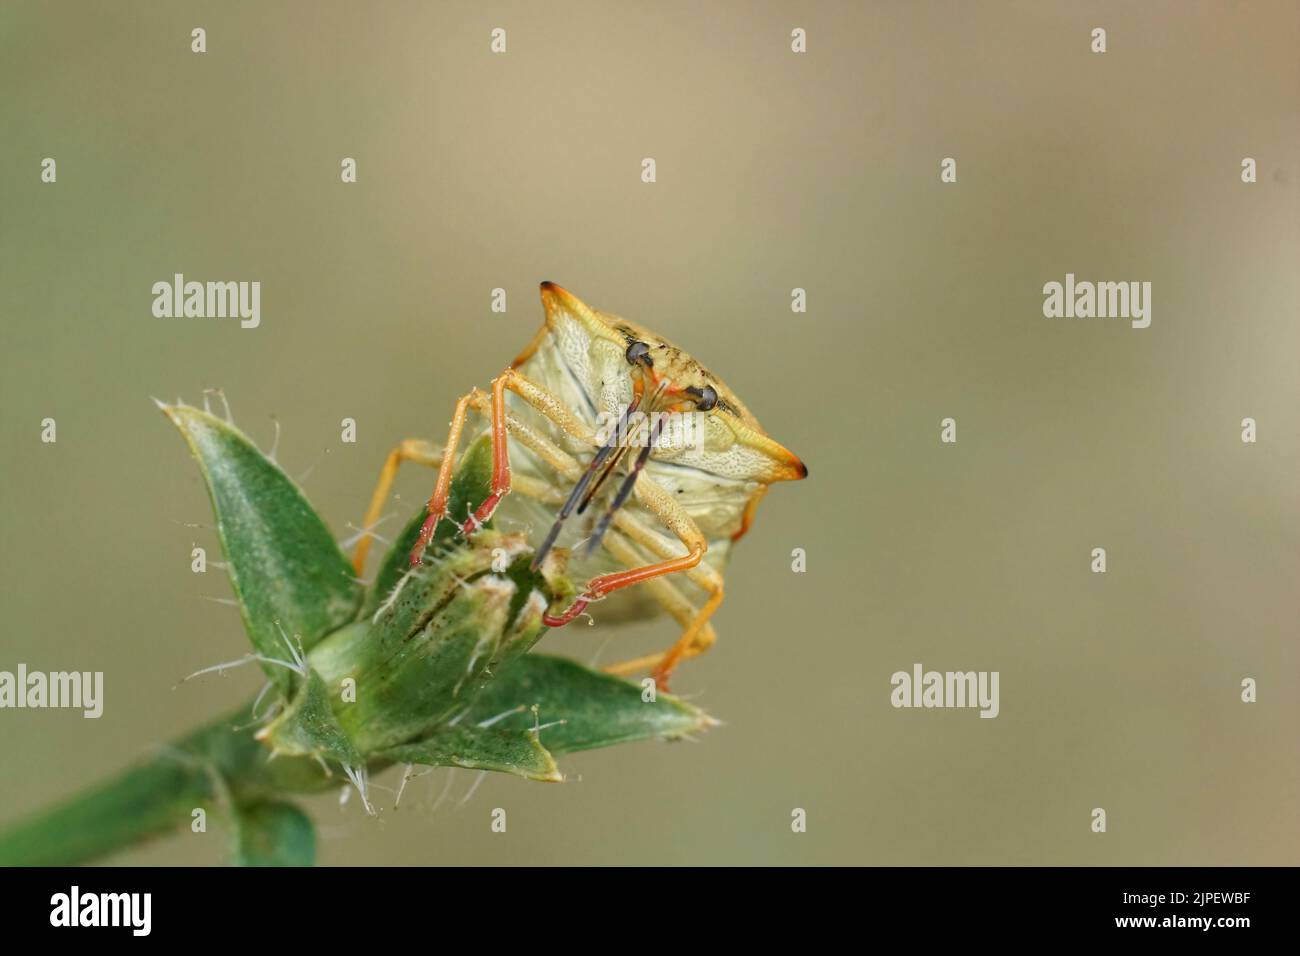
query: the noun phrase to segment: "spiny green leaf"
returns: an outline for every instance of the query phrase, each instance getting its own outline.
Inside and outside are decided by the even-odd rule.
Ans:
[[[287,660],[291,655],[280,629],[310,650],[322,637],[352,620],[362,599],[362,588],[330,532],[293,482],[232,425],[190,406],[161,406],[165,414],[181,430],[201,468],[211,499],[230,577],[251,642],[262,657]],[[292,671],[263,662],[267,675],[283,693],[292,687]]]
[[[235,823],[235,845],[232,862],[240,866],[313,866],[315,861],[315,831],[311,820],[299,809],[291,804],[282,802],[267,802],[241,808],[237,811]]]
[[[294,756],[313,756],[332,759],[345,767],[359,767],[362,761],[348,736],[340,725],[332,709],[330,693],[320,675],[313,669],[300,685],[291,701],[256,737],[269,744],[276,753]]]
[[[489,721],[494,729],[525,731],[541,723],[541,741],[553,755],[648,739],[675,739],[712,727],[717,722],[695,706],[663,692],[652,702],[644,701],[641,686],[615,676],[590,670],[570,659],[527,653],[481,690],[467,714],[457,722],[463,726]]]
[[[562,779],[553,757],[541,744],[533,730],[522,731],[456,726],[447,728],[431,738],[388,749],[377,755],[380,759],[427,766],[449,766],[511,773],[531,779],[552,782]]]

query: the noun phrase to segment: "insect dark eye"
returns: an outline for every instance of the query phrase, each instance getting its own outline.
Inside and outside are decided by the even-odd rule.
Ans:
[[[707,411],[711,410],[716,406],[718,398],[715,389],[710,386],[706,385],[702,388],[688,387],[685,391],[695,397],[697,410],[702,411]]]
[[[628,363],[633,365],[642,364],[652,368],[653,363],[649,356],[650,348],[645,342],[637,341],[629,345],[625,354]]]

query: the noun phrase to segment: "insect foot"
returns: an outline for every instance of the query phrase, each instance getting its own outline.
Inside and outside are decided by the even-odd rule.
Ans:
[[[470,515],[461,527],[461,533],[467,538],[489,521],[503,498],[509,491],[499,491],[492,494]]]

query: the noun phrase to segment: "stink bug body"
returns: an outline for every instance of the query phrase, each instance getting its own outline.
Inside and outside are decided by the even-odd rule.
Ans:
[[[378,519],[400,462],[411,459],[440,469],[420,537],[410,557],[418,565],[440,520],[451,517],[469,534],[496,514],[535,530],[537,563],[560,548],[568,552],[568,574],[587,583],[568,607],[552,608],[544,619],[549,626],[566,625],[596,601],[608,620],[644,617],[664,609],[684,628],[670,649],[607,668],[622,675],[648,669],[661,687],[679,661],[705,651],[717,637],[709,620],[723,599],[723,571],[732,545],[748,531],[756,506],[772,483],[806,477],[807,467],[793,454],[766,434],[756,419],[724,383],[682,350],[639,324],[593,309],[549,281],[540,286],[546,321],[523,352],[492,383],[489,391],[474,389],[458,400],[444,449],[419,441],[405,441],[388,456],[364,523],[367,529]],[[445,512],[456,453],[471,409],[483,415],[494,446],[492,492],[471,515],[450,517]],[[369,539],[363,536],[353,557],[358,574],[363,566]]]

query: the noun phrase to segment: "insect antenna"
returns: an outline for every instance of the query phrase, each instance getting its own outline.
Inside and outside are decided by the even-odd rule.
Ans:
[[[593,499],[610,475],[614,471],[625,456],[629,446],[621,445],[615,454],[611,456],[596,481],[592,483],[575,510],[578,515],[583,515]]]
[[[607,531],[615,513],[631,495],[637,477],[644,467],[658,438],[667,415],[662,413],[656,419],[648,440],[638,454],[633,466],[624,479],[617,493],[587,543],[585,553],[588,557],[593,553]]]
[[[618,451],[606,465],[600,476],[590,488],[577,508],[577,514],[582,515],[608,478],[616,469],[631,446],[630,443],[621,446]],[[650,396],[649,403],[652,408],[667,387],[669,383],[665,380],[659,384],[654,393]],[[628,416],[620,422],[620,429],[625,430],[630,416],[630,412],[635,410],[638,402],[634,402]]]
[[[593,457],[586,470],[575,485],[543,542],[535,553],[530,565],[531,569],[536,571],[554,545],[565,522],[573,511],[594,476],[616,448],[622,449],[619,443],[626,428],[628,419],[639,403],[639,398],[634,398],[633,402],[623,411],[618,425],[612,432],[606,443]]]

